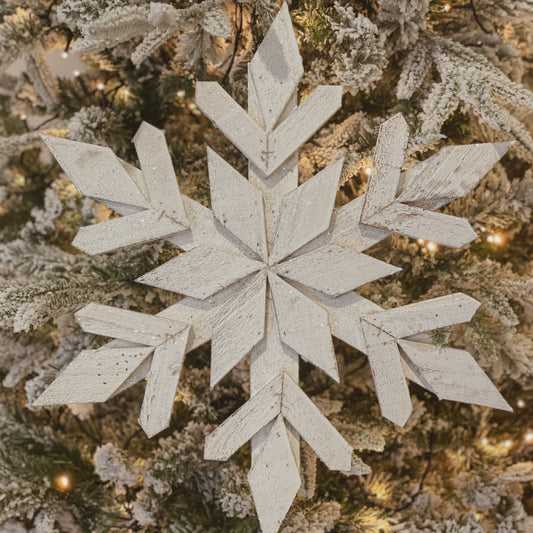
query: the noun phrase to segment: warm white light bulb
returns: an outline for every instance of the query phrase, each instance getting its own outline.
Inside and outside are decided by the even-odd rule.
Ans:
[[[372,169],[373,168],[369,167],[365,169],[365,172],[369,177],[372,173]]]
[[[494,241],[494,236],[490,235],[487,237],[487,241],[490,243],[493,243]]]
[[[417,240],[418,244],[423,245],[425,241],[423,240],[425,239],[420,238],[418,239]]]
[[[68,53],[67,51],[63,51],[61,54],[61,57],[64,59],[68,58]]]
[[[450,11],[452,7],[450,3],[446,2],[448,3],[445,3],[443,7],[444,11]]]
[[[73,76],[75,77],[79,77],[80,75],[80,71],[77,69],[76,68],[73,72]]]
[[[509,439],[503,442],[504,447],[509,449],[510,448],[512,447],[513,443],[513,441]]]
[[[97,85],[97,89],[101,91],[104,90],[105,86],[106,85],[102,82],[99,82]]]
[[[432,242],[428,242],[427,245],[427,249],[430,251],[436,251],[437,247],[436,243]]]
[[[529,444],[533,443],[533,431],[529,431],[525,434],[524,439],[524,441],[528,444]]]
[[[56,478],[56,483],[58,487],[64,490],[70,488],[71,484],[71,481],[69,476],[65,474],[62,474]]]
[[[520,399],[517,402],[517,407],[521,408],[521,409],[525,407],[526,404],[524,400]]]
[[[185,95],[185,91],[183,90],[179,90],[176,92],[176,96],[179,98],[183,98]]]
[[[493,239],[495,244],[501,244],[502,240],[502,237],[499,235],[494,235],[494,237]]]

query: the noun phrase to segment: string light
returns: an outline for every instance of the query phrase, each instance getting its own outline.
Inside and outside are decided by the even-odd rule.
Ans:
[[[127,88],[126,87],[123,91],[123,93],[125,96],[129,96],[131,94],[129,89]]]
[[[429,241],[426,246],[429,251],[432,252],[436,251],[437,249],[437,244],[433,242]]]
[[[503,441],[503,446],[508,449],[510,449],[512,447],[513,443],[514,442],[510,439]]]
[[[525,434],[524,439],[525,443],[530,444],[532,444],[533,442],[533,431],[529,431]]]
[[[71,486],[71,481],[70,477],[66,474],[61,474],[63,475],[58,476],[55,481],[57,486],[61,489],[63,490],[67,490],[72,487]]]
[[[425,243],[424,239],[420,238],[418,240],[417,238],[417,242],[419,245],[423,245]]]
[[[517,407],[521,409],[523,409],[525,406],[526,405],[524,400],[519,399],[517,402]]]
[[[502,235],[498,233],[496,233],[488,236],[487,237],[487,242],[494,245],[499,246],[503,244],[504,240]]]
[[[448,12],[449,11],[451,10],[452,6],[450,3],[446,2],[443,6],[444,11]]]
[[[63,59],[67,59],[68,57],[68,53],[66,50],[62,52],[61,55],[61,56]]]
[[[481,444],[485,446],[488,444],[488,438],[484,437],[481,441]]]
[[[369,167],[365,169],[365,172],[369,177],[372,173],[372,169],[373,168]]]
[[[183,90],[179,90],[176,92],[176,96],[179,98],[183,98],[185,95],[185,91]]]
[[[77,69],[76,68],[73,72],[73,76],[75,77],[79,77],[80,75],[80,71]]]
[[[105,88],[105,84],[103,82],[99,82],[97,85],[97,89],[101,91],[103,91]]]
[[[124,503],[124,508],[129,511],[133,509],[133,503],[128,501]]]
[[[21,113],[21,117],[20,115],[21,120],[25,121],[27,118],[27,116],[24,112],[22,115]]]

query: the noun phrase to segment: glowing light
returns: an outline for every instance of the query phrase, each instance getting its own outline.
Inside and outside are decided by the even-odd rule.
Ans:
[[[183,98],[185,95],[185,91],[183,90],[179,90],[176,92],[176,96],[179,98]]]
[[[132,502],[125,502],[124,504],[124,508],[127,510],[129,510],[133,509],[133,505]]]
[[[101,91],[103,91],[105,88],[105,84],[103,82],[99,82],[97,85],[97,89]]]
[[[503,441],[503,446],[508,449],[510,449],[512,447],[513,443],[514,442],[510,439]]]
[[[423,245],[425,243],[424,239],[420,238],[418,239],[417,240],[418,244]]]
[[[190,110],[195,111],[197,108],[196,104],[194,102],[190,102],[188,105],[188,107]]]
[[[437,246],[436,243],[432,242],[428,242],[426,246],[429,251],[433,252],[437,250]]]
[[[63,51],[61,54],[61,56],[63,59],[67,59],[68,57],[68,53],[67,51]]]
[[[493,244],[497,246],[501,245],[504,243],[504,239],[502,235],[498,233],[495,233],[488,236],[487,237],[487,242],[491,244]]]
[[[21,119],[22,120],[26,120],[27,118],[27,116],[24,112],[23,115],[22,113],[20,117]]]
[[[365,172],[369,177],[372,173],[372,169],[373,168],[369,167],[365,169]]]
[[[14,180],[17,186],[22,187],[26,184],[26,180],[25,176],[21,175],[22,174],[17,174]]]
[[[73,76],[75,77],[79,77],[80,75],[80,71],[77,69],[76,68],[73,72]]]
[[[126,96],[129,96],[131,94],[128,88],[126,88],[123,90],[123,94]]]
[[[527,405],[526,404],[524,400],[519,399],[517,402],[517,407],[522,409],[523,408]]]
[[[528,444],[529,444],[533,443],[533,431],[529,431],[525,434],[524,439],[524,441]]]
[[[69,476],[65,474],[62,474],[56,478],[56,484],[60,489],[65,490],[71,488],[71,480]]]
[[[487,445],[488,443],[488,437],[487,439],[486,437],[481,440],[482,445]]]
[[[450,3],[446,2],[443,7],[444,11],[448,12],[449,11],[451,10],[452,6]]]

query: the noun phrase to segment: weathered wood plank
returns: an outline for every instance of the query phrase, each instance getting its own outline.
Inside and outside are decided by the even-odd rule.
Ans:
[[[327,312],[309,299],[299,291],[275,275],[269,274],[268,278],[273,297],[277,321],[281,340],[297,352],[302,358],[320,368],[335,380],[339,381],[338,370],[329,327]]]
[[[305,183],[288,194],[284,199],[281,210],[282,214],[277,227],[275,239],[269,260],[271,264],[279,262],[302,246],[328,229],[330,222],[342,166],[342,159],[317,174]],[[320,197],[320,202],[315,201]]]
[[[485,406],[512,412],[512,409],[474,359],[467,351],[450,348],[441,348],[427,344],[405,340],[399,340],[398,343],[404,353],[403,358],[408,378],[435,394],[441,399],[456,401]]]
[[[408,386],[404,374],[399,350],[393,338],[389,336],[385,343],[385,334],[373,325],[363,322],[363,329],[367,345],[365,352],[368,358],[370,365],[382,416],[401,427],[404,426],[412,412],[412,406]]]
[[[402,269],[374,258],[334,244],[329,244],[308,253],[283,262],[275,267],[275,272],[279,275],[321,291],[332,296],[338,296],[377,279],[394,274]]]
[[[250,352],[265,335],[266,293],[266,273],[260,273],[255,279],[230,300],[225,303],[213,323],[212,335],[210,381],[212,388],[243,358]]]
[[[166,341],[168,337],[177,334],[185,325],[177,321],[133,311],[115,308],[109,306],[91,303],[75,313],[76,320],[84,331],[99,335],[102,335],[154,347]]]
[[[281,413],[283,375],[279,374],[272,379],[263,389],[253,396],[210,434],[206,437],[204,459],[225,461],[247,442],[267,424]]]
[[[78,142],[56,137],[43,135],[42,138],[58,162],[81,194],[99,200],[107,200],[145,208],[150,207],[148,199],[143,196],[139,189],[132,180],[119,160],[110,148]]]
[[[261,446],[255,453],[253,465],[248,474],[248,479],[261,527],[262,533],[273,533],[277,532],[297,493],[301,483],[300,470],[292,452],[291,445],[283,417],[279,415],[270,429],[267,437]]]
[[[296,90],[303,73],[303,65],[290,18],[287,5],[283,4],[280,10],[281,16],[277,16],[249,64],[249,86],[253,84],[258,103],[266,131],[272,131],[290,98]],[[249,93],[253,90],[249,88]]]
[[[469,322],[480,305],[478,301],[462,293],[456,293],[450,295],[418,302],[397,308],[383,311],[362,317],[366,322],[370,323],[396,338],[401,338],[464,322]]]
[[[98,350],[86,350],[81,352],[59,375],[55,380],[39,397],[32,405],[37,406],[76,403],[92,403],[103,402],[109,399],[129,375],[133,373],[154,350],[153,347],[136,347],[132,348],[102,348]]]
[[[255,187],[230,165],[226,162],[212,150],[208,147],[208,164],[211,189],[211,200],[213,215],[223,225],[261,259],[266,261],[268,255],[263,204],[261,191]]]
[[[233,283],[252,273],[260,270],[264,265],[260,262],[234,255],[218,250],[202,246],[198,246],[176,257],[135,280],[148,285],[202,299],[209,297]]]
[[[183,363],[189,330],[189,327],[184,327],[181,332],[173,336],[155,349],[147,382],[139,419],[139,423],[149,438],[166,429],[169,425],[174,404],[174,400]]]
[[[285,375],[283,382],[283,392],[281,409],[283,415],[312,448],[330,470],[350,471],[352,455],[352,448],[315,405],[300,388],[289,376]]]
[[[78,249],[90,255],[98,254],[120,249],[129,246],[167,237],[185,229],[173,220],[152,210],[144,210],[137,213],[99,223],[81,228],[72,243]]]
[[[143,121],[133,140],[140,163],[143,175],[143,179],[149,192],[151,208],[159,212],[164,212],[166,216],[187,228],[188,223],[170,154],[167,145],[163,131]]]

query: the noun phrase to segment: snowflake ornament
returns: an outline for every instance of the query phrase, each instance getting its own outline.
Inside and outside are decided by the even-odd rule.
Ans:
[[[383,416],[402,427],[412,411],[407,379],[443,398],[507,410],[511,409],[470,354],[462,350],[435,347],[423,333],[470,320],[480,303],[461,293],[386,310],[352,291],[362,285],[396,272],[400,269],[361,253],[393,232],[458,248],[476,237],[467,220],[430,211],[468,193],[506,152],[510,143],[448,147],[406,172],[401,171],[409,133],[401,114],[382,124],[375,151],[373,168],[366,194],[335,210],[334,203],[343,161],[336,161],[299,187],[297,150],[341,107],[341,87],[321,86],[297,106],[296,89],[304,70],[285,3],[249,66],[249,100],[247,113],[215,82],[197,82],[196,104],[250,160],[248,180],[208,147],[208,161],[212,211],[180,193],[163,132],[143,122],[134,139],[141,170],[120,160],[107,148],[51,137],[43,139],[80,192],[104,203],[124,216],[81,229],[73,244],[90,255],[164,238],[185,252],[139,278],[139,282],[186,295],[181,301],[154,316],[92,303],[75,314],[83,330],[116,339],[99,349],[82,352],[42,394],[34,405],[103,402],[147,377],[139,422],[149,437],[168,427],[184,355],[211,340],[211,386],[215,386],[237,363],[250,353],[250,399],[206,438],[205,459],[226,460],[251,439],[252,465],[248,478],[263,532],[276,532],[300,487],[300,436],[306,441],[329,468],[351,474],[367,474],[370,469],[354,456],[351,447],[298,386],[298,356],[339,380],[332,335],[367,354]]]

